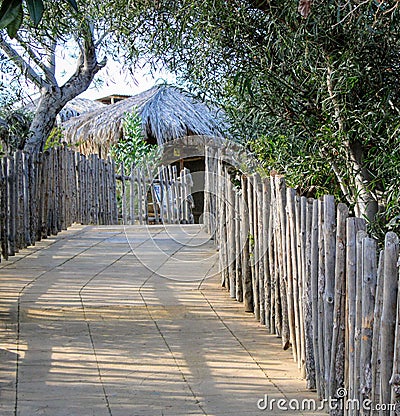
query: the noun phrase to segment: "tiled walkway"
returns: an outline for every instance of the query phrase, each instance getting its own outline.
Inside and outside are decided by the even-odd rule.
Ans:
[[[208,415],[213,416],[279,414],[307,414],[300,411],[259,410],[257,403],[267,395],[269,399],[295,399],[314,398],[313,393],[307,392],[289,351],[281,351],[279,339],[270,335],[220,287],[217,272],[217,253],[214,245],[199,226],[103,227],[87,227],[75,226],[56,237],[44,241],[20,253],[12,261],[0,263],[0,415],[97,416],[150,416]]]

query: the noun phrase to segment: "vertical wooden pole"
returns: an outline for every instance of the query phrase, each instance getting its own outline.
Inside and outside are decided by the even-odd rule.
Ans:
[[[8,260],[8,256],[9,252],[8,243],[9,245],[8,236],[9,213],[8,206],[9,195],[8,172],[8,157],[6,156],[2,158],[1,173],[2,179],[1,196],[0,194],[1,206],[0,208],[1,212],[1,247],[2,255],[5,260]]]
[[[346,282],[347,280],[346,290],[347,306],[346,304],[347,317],[346,334],[347,342],[346,355],[348,363],[346,374],[346,384],[348,391],[348,399],[356,399],[354,384],[356,375],[355,372],[355,347],[356,325],[356,310],[357,278],[357,245],[356,241],[358,232],[366,229],[366,225],[365,220],[358,218],[348,218],[346,232],[347,237],[346,250]],[[353,415],[355,410],[349,409],[348,415]]]
[[[325,256],[324,233],[324,205],[323,200],[319,199],[318,202],[318,218],[319,222],[318,233],[318,243],[319,247],[318,260],[318,354],[320,373],[320,386],[319,391],[321,400],[325,395],[325,346],[324,341],[325,337],[324,332],[324,303],[325,281]]]
[[[221,157],[219,160],[219,178],[220,200],[220,205],[219,209],[220,213],[219,240],[220,271],[221,275],[221,283],[222,287],[228,287],[228,279],[226,259],[227,243],[227,226],[226,203],[226,181],[223,163]]]
[[[274,188],[272,182],[272,177],[269,180],[270,199],[268,233],[268,259],[269,267],[270,285],[269,290],[270,294],[269,303],[270,315],[270,334],[276,334],[275,319],[275,286],[276,288],[275,264],[275,213],[273,208],[275,199],[273,192]]]
[[[373,330],[375,297],[377,278],[376,243],[372,238],[365,238],[362,243],[362,252],[363,259],[362,270],[363,274],[362,285],[362,321],[361,340],[360,363],[360,377],[361,403],[371,399],[372,382],[371,365]],[[370,411],[365,409],[361,405],[361,415],[369,415]]]
[[[243,247],[241,260],[242,264],[243,292],[244,308],[245,312],[253,313],[253,298],[252,285],[250,259],[249,226],[248,194],[248,178],[243,174],[241,178],[242,190],[242,207],[241,211],[242,213],[243,223],[241,232],[242,246]]]
[[[271,196],[270,183],[269,178],[264,178],[262,182],[263,202],[263,215],[262,219],[263,223],[263,246],[264,268],[264,295],[265,323],[267,331],[271,334],[271,280],[269,259],[270,253],[271,248],[269,243],[270,241],[270,215]]]
[[[329,397],[330,392],[331,378],[333,376],[330,372],[332,339],[333,329],[334,308],[335,272],[336,246],[336,228],[335,205],[334,197],[329,195],[324,196],[324,234],[325,256],[325,273],[324,316],[324,342],[326,347],[325,352],[325,397]]]
[[[229,280],[230,298],[236,298],[236,268],[235,251],[236,247],[235,240],[235,212],[233,183],[232,182],[227,167],[224,175],[226,175],[227,191],[227,250],[228,270]]]
[[[331,354],[330,371],[330,384],[329,389],[330,393],[330,397],[337,397],[337,389],[344,387],[345,343],[345,336],[346,288],[345,276],[346,266],[346,223],[348,215],[348,207],[344,204],[340,203],[337,208],[336,247],[334,294],[333,325]],[[334,409],[333,414],[344,414],[340,409]]]
[[[355,310],[356,314],[355,318],[354,355],[354,378],[353,376],[354,393],[355,399],[360,400],[360,371],[361,339],[362,317],[362,266],[363,262],[362,251],[362,241],[369,236],[365,230],[359,230],[356,235],[356,255],[357,259],[356,274],[356,301]]]
[[[120,166],[121,180],[121,188],[122,208],[122,221],[124,225],[127,225],[127,216],[126,197],[126,192],[125,175],[125,171],[124,164],[122,161]]]
[[[291,332],[295,331],[292,340],[292,345],[294,358],[298,363],[301,359],[300,354],[300,314],[299,310],[300,304],[298,286],[298,274],[297,251],[297,240],[295,212],[295,204],[296,192],[293,188],[288,188],[287,191],[288,224],[290,247],[288,243],[288,249],[290,249],[290,253],[288,256],[288,261],[291,262],[290,268],[291,272],[291,277],[289,274],[288,277],[292,283],[293,299],[294,329],[292,328]]]
[[[261,325],[265,325],[266,316],[265,311],[265,272],[264,270],[265,264],[264,231],[264,212],[265,210],[263,206],[264,199],[263,194],[263,188],[261,176],[257,175],[256,178],[257,210],[257,255],[258,277],[259,303],[260,301],[260,321]]]
[[[380,366],[382,358],[380,354],[381,320],[382,315],[383,293],[383,289],[384,253],[383,249],[380,253],[377,274],[377,285],[375,299],[373,330],[373,335],[371,357],[371,400],[373,404],[379,403],[379,388],[381,379],[380,374],[381,371]],[[380,414],[376,410],[371,413],[374,416]],[[399,321],[397,317],[396,332]],[[398,335],[394,338],[398,339]]]
[[[253,245],[252,249],[253,255],[251,263],[252,265],[253,295],[254,303],[254,315],[256,320],[260,322],[260,300],[259,285],[258,254],[258,237],[258,217],[257,202],[258,196],[257,191],[259,174],[255,174],[251,176],[252,193],[251,191],[251,203],[252,207],[251,218],[251,232],[253,239]]]
[[[300,343],[299,349],[300,353],[299,355],[298,366],[301,371],[302,378],[306,378],[305,365],[306,356],[305,349],[304,320],[303,305],[303,279],[304,271],[303,267],[304,263],[303,249],[305,245],[305,228],[306,198],[302,197],[295,197],[295,207],[297,246],[297,267],[298,271],[297,276],[297,288],[299,303],[299,321]]]
[[[319,318],[318,313],[318,292],[319,252],[318,242],[319,242],[318,236],[319,226],[319,200],[313,200],[312,213],[311,236],[311,253],[310,257],[311,263],[310,273],[311,299],[312,329],[312,336],[313,354],[315,370],[315,389],[316,387],[318,397],[322,397],[321,384],[321,374],[319,354],[319,345],[318,322]]]
[[[242,303],[243,299],[243,290],[242,267],[242,261],[241,263],[242,256],[242,252],[243,246],[241,245],[242,241],[241,236],[242,231],[241,230],[243,218],[241,212],[240,202],[241,198],[240,192],[234,192],[235,208],[235,257],[236,273],[235,277],[236,283],[236,300]],[[211,233],[211,223],[208,224],[209,229],[209,233]],[[211,213],[211,209],[209,206],[209,214]],[[211,200],[208,201],[211,203]]]
[[[304,257],[305,261],[305,271],[303,277],[303,289],[304,293],[303,298],[303,307],[305,335],[306,368],[306,373],[307,389],[316,389],[315,374],[315,368],[313,344],[313,328],[312,305],[312,275],[311,275],[312,235],[313,205],[313,201],[310,197],[306,202],[306,236],[305,253]]]
[[[280,284],[280,291],[282,331],[282,346],[284,350],[288,349],[290,346],[290,331],[289,320],[288,301],[287,288],[288,284],[287,273],[287,268],[286,229],[286,184],[284,178],[279,176],[275,176],[276,186],[276,193],[278,205],[277,208],[279,233],[278,240]]]
[[[384,272],[383,303],[381,325],[381,356],[386,358],[381,363],[381,380],[380,403],[385,404],[391,403],[391,391],[390,380],[392,376],[393,366],[394,351],[397,308],[398,282],[398,271],[397,264],[399,256],[399,238],[395,233],[391,232],[386,234],[385,241]]]

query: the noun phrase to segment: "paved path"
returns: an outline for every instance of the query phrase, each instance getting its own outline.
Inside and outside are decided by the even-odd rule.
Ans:
[[[198,226],[140,227],[75,227],[25,250],[12,260],[0,264],[0,415],[97,416],[261,415],[266,414],[307,414],[299,411],[262,411],[257,408],[257,402],[265,396],[278,399],[313,398],[313,394],[306,391],[290,352],[281,350],[279,340],[271,336],[220,287],[216,269],[217,257],[214,246]]]

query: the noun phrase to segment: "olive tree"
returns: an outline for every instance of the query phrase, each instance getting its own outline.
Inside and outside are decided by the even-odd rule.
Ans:
[[[299,152],[292,156],[317,160],[323,174],[328,174],[324,163],[332,173],[343,197],[354,206],[356,214],[372,218],[379,202],[386,203],[388,181],[393,183],[386,153],[398,146],[399,106],[400,15],[397,1],[313,1],[301,0],[298,4],[281,0],[271,2],[259,0],[204,1],[200,4],[187,0],[174,1],[160,0],[149,11],[145,30],[152,53],[178,74],[196,91],[202,91],[225,107],[231,115],[235,132],[244,142],[254,143],[261,154],[265,153],[265,142],[269,146],[273,141]],[[384,172],[382,160],[388,169]],[[295,140],[298,146],[290,146]]]
[[[96,75],[106,64],[108,55],[118,56],[119,43],[115,41],[115,30],[123,25],[128,8],[132,26],[138,19],[140,7],[140,2],[136,2],[134,7],[124,1],[112,1],[98,2],[89,0],[79,4],[79,9],[67,6],[66,2],[48,1],[36,20],[25,18],[18,27],[4,28],[0,31],[0,50],[9,58],[9,62],[19,70],[21,75],[36,87],[40,92],[40,98],[30,128],[30,135],[25,144],[25,151],[36,152],[43,150],[45,142],[55,123],[57,115],[65,105],[69,101],[87,89]],[[61,86],[57,79],[57,64],[56,55],[64,51],[75,51],[76,71]],[[129,34],[132,44],[135,44],[135,33],[132,29]],[[28,7],[21,3],[19,7]]]

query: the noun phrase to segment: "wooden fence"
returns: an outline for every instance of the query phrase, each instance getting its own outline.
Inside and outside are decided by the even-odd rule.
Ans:
[[[220,266],[222,283],[229,291],[231,297],[243,303],[245,311],[252,312],[269,333],[279,335],[284,349],[291,347],[293,357],[306,381],[308,389],[315,389],[320,399],[335,399],[338,408],[329,410],[334,415],[385,415],[400,414],[398,410],[378,409],[392,403],[399,407],[400,381],[400,335],[399,256],[399,240],[396,234],[388,232],[383,250],[377,254],[377,242],[368,236],[364,219],[349,217],[349,209],[343,204],[335,205],[334,197],[328,195],[318,200],[299,196],[294,189],[287,188],[283,176],[262,178],[257,174],[242,174],[223,161],[219,151],[208,147],[206,158],[205,218],[216,218],[214,225],[210,219],[206,224],[219,246]]]
[[[120,183],[120,203],[121,219],[123,224],[146,224],[153,223],[157,224],[161,223],[168,224],[188,224],[193,223],[192,206],[193,208],[193,200],[191,196],[191,189],[193,185],[192,179],[188,169],[184,168],[178,176],[176,166],[161,166],[153,170],[149,167],[143,168],[133,166],[129,171],[121,163],[120,174],[116,176]]]
[[[10,156],[2,157],[0,164],[0,226],[1,256],[5,259],[14,255],[20,250],[48,236],[56,234],[75,222],[83,224],[116,224],[118,220],[115,187],[114,163],[110,160],[103,160],[94,155],[87,157],[61,146],[38,155],[30,155],[19,151]]]

